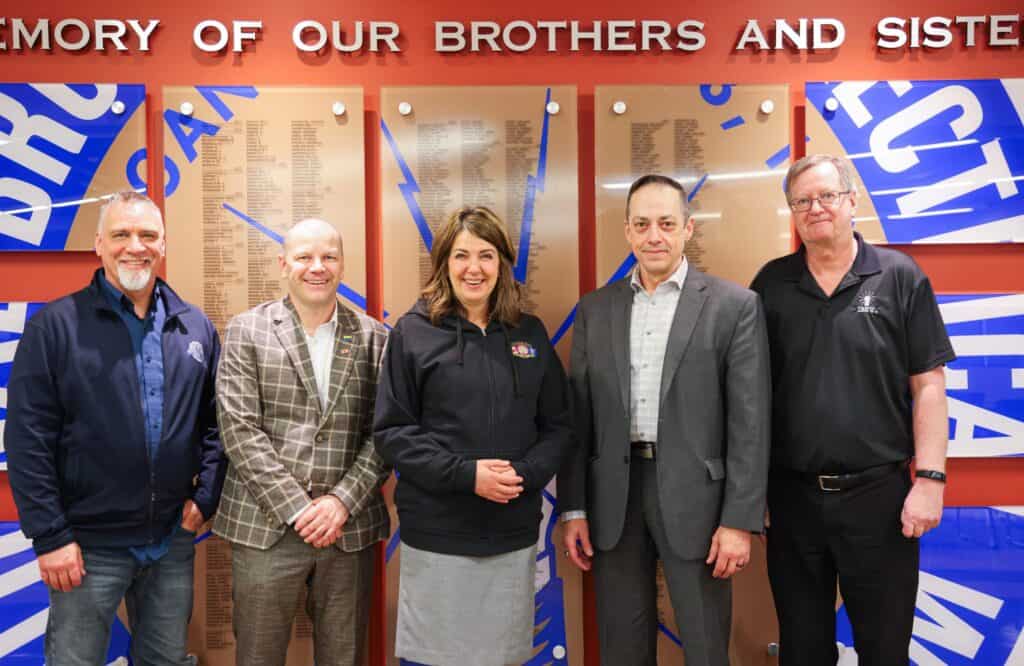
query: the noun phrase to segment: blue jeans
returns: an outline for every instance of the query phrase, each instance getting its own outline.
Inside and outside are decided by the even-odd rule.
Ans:
[[[177,527],[171,540],[168,552],[155,563],[141,566],[127,548],[82,548],[86,573],[80,585],[69,592],[49,591],[50,607],[45,640],[46,662],[48,666],[95,666],[105,664],[114,619],[121,600],[125,599],[132,635],[131,656],[135,666],[187,666],[195,663],[186,652],[187,634],[193,599],[194,534]]]

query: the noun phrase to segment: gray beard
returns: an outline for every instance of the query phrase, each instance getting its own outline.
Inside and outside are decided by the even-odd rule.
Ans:
[[[136,271],[132,271],[119,266],[117,270],[119,282],[125,291],[139,291],[146,287],[150,280],[152,273],[152,269],[148,268]]]

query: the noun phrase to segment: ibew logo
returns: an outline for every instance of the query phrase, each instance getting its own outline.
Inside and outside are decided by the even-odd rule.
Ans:
[[[8,303],[0,303],[0,470],[7,470],[7,456],[3,448],[3,435],[7,416],[8,390],[11,367],[18,344],[22,336],[25,324],[30,317],[45,304],[39,303],[12,302]]]
[[[1024,548],[1015,534],[1024,527],[1024,507],[1004,508],[946,508],[941,525],[921,539],[921,567],[912,637],[909,647],[910,662],[920,666],[974,664],[1024,664],[1024,594],[1016,583],[1024,577]],[[858,660],[844,605],[837,616],[837,642],[840,648],[839,666],[856,666]]]
[[[864,314],[879,314],[878,300],[874,293],[869,290],[865,290],[857,295],[855,302],[855,308],[856,312]]]
[[[957,358],[945,368],[950,424],[950,456],[1024,456],[1024,294],[983,294],[966,296],[938,296],[939,307]]]
[[[805,87],[808,103],[819,110],[852,161],[868,191],[889,243],[1024,241],[1024,195],[1018,186],[1024,171],[1024,79],[917,81],[871,81],[810,83]],[[827,111],[826,102],[837,109]]]
[[[145,97],[143,85],[87,84],[0,84],[0,240],[0,250],[63,250],[80,205],[104,161],[104,157]],[[116,100],[124,106],[119,114],[110,109]]]

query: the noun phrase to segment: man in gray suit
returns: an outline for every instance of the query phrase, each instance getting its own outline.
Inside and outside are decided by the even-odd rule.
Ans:
[[[745,566],[750,556],[750,534],[763,529],[769,441],[770,375],[764,318],[757,295],[734,284],[706,275],[689,265],[682,252],[694,229],[683,188],[674,179],[650,174],[634,182],[627,197],[625,234],[638,264],[631,275],[583,297],[576,314],[570,373],[579,446],[557,477],[567,556],[582,570],[594,569],[601,662],[605,664],[655,665],[657,640],[656,563],[662,562],[688,666],[726,666],[731,617],[731,576]]]
[[[313,622],[314,655],[317,666],[355,666],[363,663],[374,567],[373,545],[388,535],[389,519],[379,488],[386,469],[374,449],[371,436],[378,370],[387,335],[383,325],[342,305],[335,294],[343,273],[342,239],[335,228],[322,220],[304,220],[288,230],[279,262],[289,295],[238,315],[228,324],[217,380],[219,424],[230,465],[213,531],[232,543],[234,622],[238,666],[283,666],[301,590],[306,587],[306,609]]]

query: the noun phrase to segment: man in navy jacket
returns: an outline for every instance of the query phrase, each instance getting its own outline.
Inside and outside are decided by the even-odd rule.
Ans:
[[[131,652],[135,664],[191,664],[186,648],[187,627],[192,605],[194,534],[217,508],[226,466],[216,424],[214,375],[219,355],[218,335],[204,313],[180,299],[155,273],[164,256],[164,226],[159,209],[144,195],[128,192],[117,194],[102,207],[94,247],[103,264],[88,287],[51,303],[27,323],[12,366],[4,444],[9,460],[9,477],[23,532],[33,541],[42,580],[49,586],[50,604],[45,643],[46,663],[59,666],[105,664],[113,619],[122,598],[126,600],[133,637]]]

